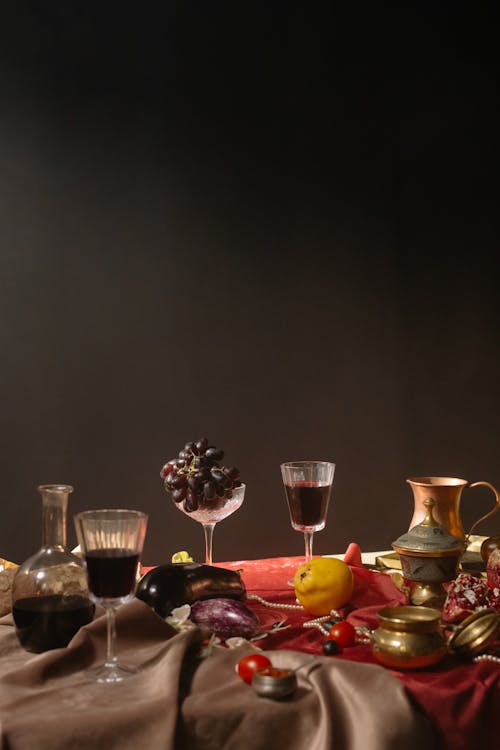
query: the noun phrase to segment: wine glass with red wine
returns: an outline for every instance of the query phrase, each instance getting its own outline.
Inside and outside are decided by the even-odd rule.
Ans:
[[[147,515],[139,511],[118,509],[102,509],[104,510],[85,511],[75,516],[75,524],[78,540],[86,567],[90,596],[93,601],[103,606],[107,616],[107,653],[105,663],[97,669],[96,678],[98,682],[113,683],[122,681],[135,672],[133,668],[119,664],[115,652],[115,609],[132,599],[135,591],[138,566],[147,527]]]
[[[328,508],[332,490],[335,467],[335,463],[320,461],[296,461],[281,464],[281,471],[290,514],[291,525],[296,530],[303,532],[305,541],[305,562],[309,562],[312,557],[313,535],[315,531],[321,530],[325,527]]]

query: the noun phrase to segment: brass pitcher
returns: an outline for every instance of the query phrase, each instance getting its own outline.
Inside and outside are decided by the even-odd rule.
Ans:
[[[465,479],[449,477],[426,476],[428,477],[411,477],[405,480],[412,488],[414,499],[414,512],[409,528],[410,529],[424,521],[426,514],[425,500],[431,498],[435,501],[433,512],[434,518],[453,535],[462,539],[466,537],[460,518],[460,503],[462,491],[466,487],[486,486],[495,494],[495,506],[487,513],[474,522],[467,535],[468,538],[478,524],[490,517],[500,508],[500,494],[493,485],[485,481],[476,482],[471,484]]]

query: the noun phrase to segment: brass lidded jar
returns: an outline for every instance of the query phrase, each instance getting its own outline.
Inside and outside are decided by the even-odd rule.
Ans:
[[[397,539],[392,546],[399,556],[404,578],[410,582],[410,603],[418,605],[424,604],[435,607],[441,607],[445,601],[446,593],[442,584],[452,580],[456,577],[460,558],[465,550],[465,541],[449,533],[446,528],[436,521],[433,514],[433,509],[435,502],[432,498],[427,498],[424,502],[426,513],[424,520]]]

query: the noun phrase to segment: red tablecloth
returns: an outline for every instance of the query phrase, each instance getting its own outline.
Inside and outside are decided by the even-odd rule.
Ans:
[[[440,747],[461,750],[490,745],[494,738],[500,736],[500,667],[499,663],[463,661],[449,655],[437,665],[420,671],[391,671],[394,676],[402,681],[416,705],[425,712],[435,726]],[[355,582],[354,594],[343,615],[353,624],[375,628],[377,624],[376,613],[381,607],[406,603],[405,597],[394,585],[388,575],[352,565]],[[286,583],[304,559],[296,557],[222,563],[223,568],[240,569],[249,594],[255,593],[269,601],[279,603],[295,603],[293,588]],[[250,599],[249,604],[259,616],[264,626],[286,618],[290,628],[270,635],[257,644],[265,650],[285,648],[320,654],[325,638],[317,628],[304,628],[302,623],[311,618],[303,612],[270,608]],[[354,645],[333,658],[376,663],[369,645]]]

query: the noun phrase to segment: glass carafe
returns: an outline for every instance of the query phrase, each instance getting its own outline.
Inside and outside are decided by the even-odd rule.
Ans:
[[[19,641],[25,650],[36,653],[66,646],[81,627],[92,620],[95,608],[88,595],[87,579],[83,562],[66,548],[66,513],[69,494],[73,491],[73,486],[62,485],[40,485],[37,490],[41,493],[43,507],[42,546],[38,552],[27,559],[18,569],[13,582],[12,595],[12,612]]]

